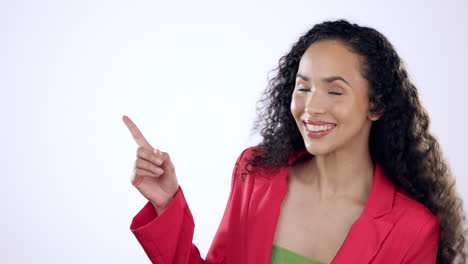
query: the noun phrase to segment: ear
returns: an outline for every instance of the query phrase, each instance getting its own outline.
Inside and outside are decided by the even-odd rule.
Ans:
[[[385,111],[385,109],[382,109],[380,112],[376,113],[370,113],[372,112],[368,111],[368,118],[373,121],[376,121],[382,117]],[[370,109],[374,106],[372,105],[374,104],[370,103]],[[378,98],[379,99],[383,96],[381,95],[377,96]]]
[[[374,114],[370,112],[368,114],[368,118],[373,121],[377,121],[379,119],[383,116],[383,111],[379,112],[381,113],[375,114]]]

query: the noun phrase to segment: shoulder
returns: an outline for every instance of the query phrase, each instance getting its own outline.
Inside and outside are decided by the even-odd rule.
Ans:
[[[259,145],[258,145],[248,147],[242,151],[238,158],[236,163],[236,167],[238,167],[238,171],[243,177],[247,177],[264,178],[271,180],[275,176],[283,169],[289,166],[291,162],[299,155],[304,153],[304,151],[298,150],[293,151],[287,155],[288,160],[282,163],[276,161],[276,164],[269,163],[265,163],[262,156],[264,152],[264,147]]]
[[[439,221],[436,215],[435,215],[423,204],[412,197],[405,191],[401,187],[396,187],[395,190],[394,209],[394,213],[400,216],[400,219],[404,219],[409,222],[414,224],[432,222],[437,222]]]
[[[402,189],[397,187],[395,191],[394,204],[392,212],[394,224],[390,237],[388,238],[389,242],[386,246],[392,248],[391,252],[399,252],[399,263],[435,263],[435,259],[437,254],[440,234],[440,222],[437,216],[432,213],[426,206],[409,195]]]
[[[246,148],[241,152],[236,161],[235,166],[233,173],[233,182],[240,183],[245,187],[245,185],[251,185],[260,183],[264,181],[271,181],[276,178],[277,174],[278,176],[284,168],[283,166],[270,166],[263,163],[261,159],[257,159],[255,158],[262,155],[264,150],[262,146],[254,145]]]
[[[255,180],[249,175],[251,174],[246,171],[252,167],[248,165],[250,161],[252,156],[259,150],[258,146],[249,146],[241,151],[236,160],[235,165],[232,172],[231,187],[231,191],[229,200],[231,200],[237,204],[241,204],[249,203],[249,199],[248,190],[253,188],[249,188],[249,186],[253,186],[255,184]],[[243,206],[240,207],[243,208]]]
[[[248,147],[243,149],[238,156],[236,161],[235,164],[233,174],[233,179],[240,173],[244,170],[245,166],[249,163],[253,155],[253,154],[257,152],[259,148],[258,146],[250,146]]]
[[[246,148],[239,154],[237,159],[235,165],[236,172],[240,170],[240,168],[244,168],[246,164],[248,164],[251,160],[254,155],[260,150],[259,146],[250,146]]]
[[[247,158],[251,158],[253,154],[257,154],[256,153],[261,151],[261,150],[260,146],[256,145],[254,146],[250,146],[246,148],[242,151],[238,157],[236,164],[237,163],[242,162],[246,163],[245,162]]]
[[[384,263],[390,258],[396,262],[393,263],[435,263],[435,259],[437,252],[440,233],[440,223],[438,217],[431,212],[426,206],[412,197],[399,187],[395,186],[395,189],[392,209],[389,214],[375,220],[380,223],[385,223],[383,226],[391,227],[378,256],[376,256],[376,261]]]
[[[254,146],[250,146],[244,149],[240,154],[237,159],[235,164],[235,168],[234,172],[235,176],[244,176],[250,173],[254,167],[252,162],[254,157],[261,154],[261,150],[260,146],[256,145]]]
[[[440,221],[436,215],[431,212],[426,206],[409,195],[402,189],[396,186],[394,204],[392,213],[395,223],[394,230],[397,235],[398,233],[399,240],[410,245],[421,243],[437,243],[439,235]]]

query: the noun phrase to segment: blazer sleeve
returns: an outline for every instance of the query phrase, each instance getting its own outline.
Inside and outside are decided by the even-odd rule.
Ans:
[[[181,187],[180,186],[173,199],[161,215],[157,215],[154,206],[149,202],[141,209],[133,219],[130,228],[152,263],[165,264],[199,264],[204,263],[209,264],[222,263],[226,255],[227,244],[229,240],[231,225],[230,219],[233,201],[233,191],[236,181],[237,170],[242,157],[246,150],[244,150],[236,161],[232,175],[231,184],[231,189],[226,207],[220,224],[211,245],[205,260],[201,258],[198,248],[192,243],[194,230],[194,221]]]
[[[435,217],[436,218],[430,218],[421,228],[419,233],[406,253],[402,261],[403,264],[421,264],[419,263],[435,264],[437,256],[439,239],[440,224],[439,220]]]

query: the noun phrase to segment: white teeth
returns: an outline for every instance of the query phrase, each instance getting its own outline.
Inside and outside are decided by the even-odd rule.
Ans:
[[[313,131],[316,132],[324,130],[328,130],[334,127],[334,125],[319,125],[321,126],[306,124],[306,126],[309,131]]]

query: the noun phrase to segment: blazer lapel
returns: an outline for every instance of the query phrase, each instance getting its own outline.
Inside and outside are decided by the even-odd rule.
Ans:
[[[375,163],[374,178],[370,193],[362,214],[351,227],[343,243],[330,264],[337,264],[370,263],[393,227],[395,220],[389,217],[384,217],[392,210],[395,191],[395,187],[384,174],[380,164]],[[288,190],[287,181],[288,167],[283,167],[265,178],[260,175],[250,178],[249,191],[251,198],[248,207],[246,234],[246,247],[248,259],[248,263],[269,263],[272,245],[280,213],[281,204]],[[306,148],[293,153],[288,162],[288,166],[301,156],[308,153]]]
[[[284,172],[286,168],[281,168],[274,173],[266,175],[255,175],[255,177],[246,177],[250,182],[248,183],[250,196],[245,224],[247,223],[245,230],[246,234],[245,249],[247,253],[247,260],[243,263],[254,264],[264,264],[269,263],[272,246],[277,223],[280,212],[280,206],[286,192],[281,184],[278,184],[274,177],[280,177]]]
[[[352,226],[346,238],[341,247],[332,261],[331,264],[355,264],[370,263],[380,248],[381,245],[393,227],[394,223],[386,221],[382,219],[374,219],[363,217],[360,218]]]
[[[382,244],[393,227],[395,223],[394,219],[390,217],[384,217],[392,211],[395,192],[395,186],[385,175],[379,163],[375,164],[373,185],[364,209],[360,217],[351,227],[346,238],[331,264],[352,263],[370,263],[380,248]]]
[[[296,159],[309,152],[305,149],[299,151],[295,151],[289,159],[287,167],[282,167],[275,171],[256,171],[264,175],[255,175],[255,177],[247,177],[247,195],[250,199],[249,200],[246,219],[247,226],[245,228],[246,235],[245,246],[247,261],[244,263],[258,264],[260,263],[265,264],[269,263],[275,233],[280,213],[280,208],[288,189],[287,182],[287,176],[288,168]]]

